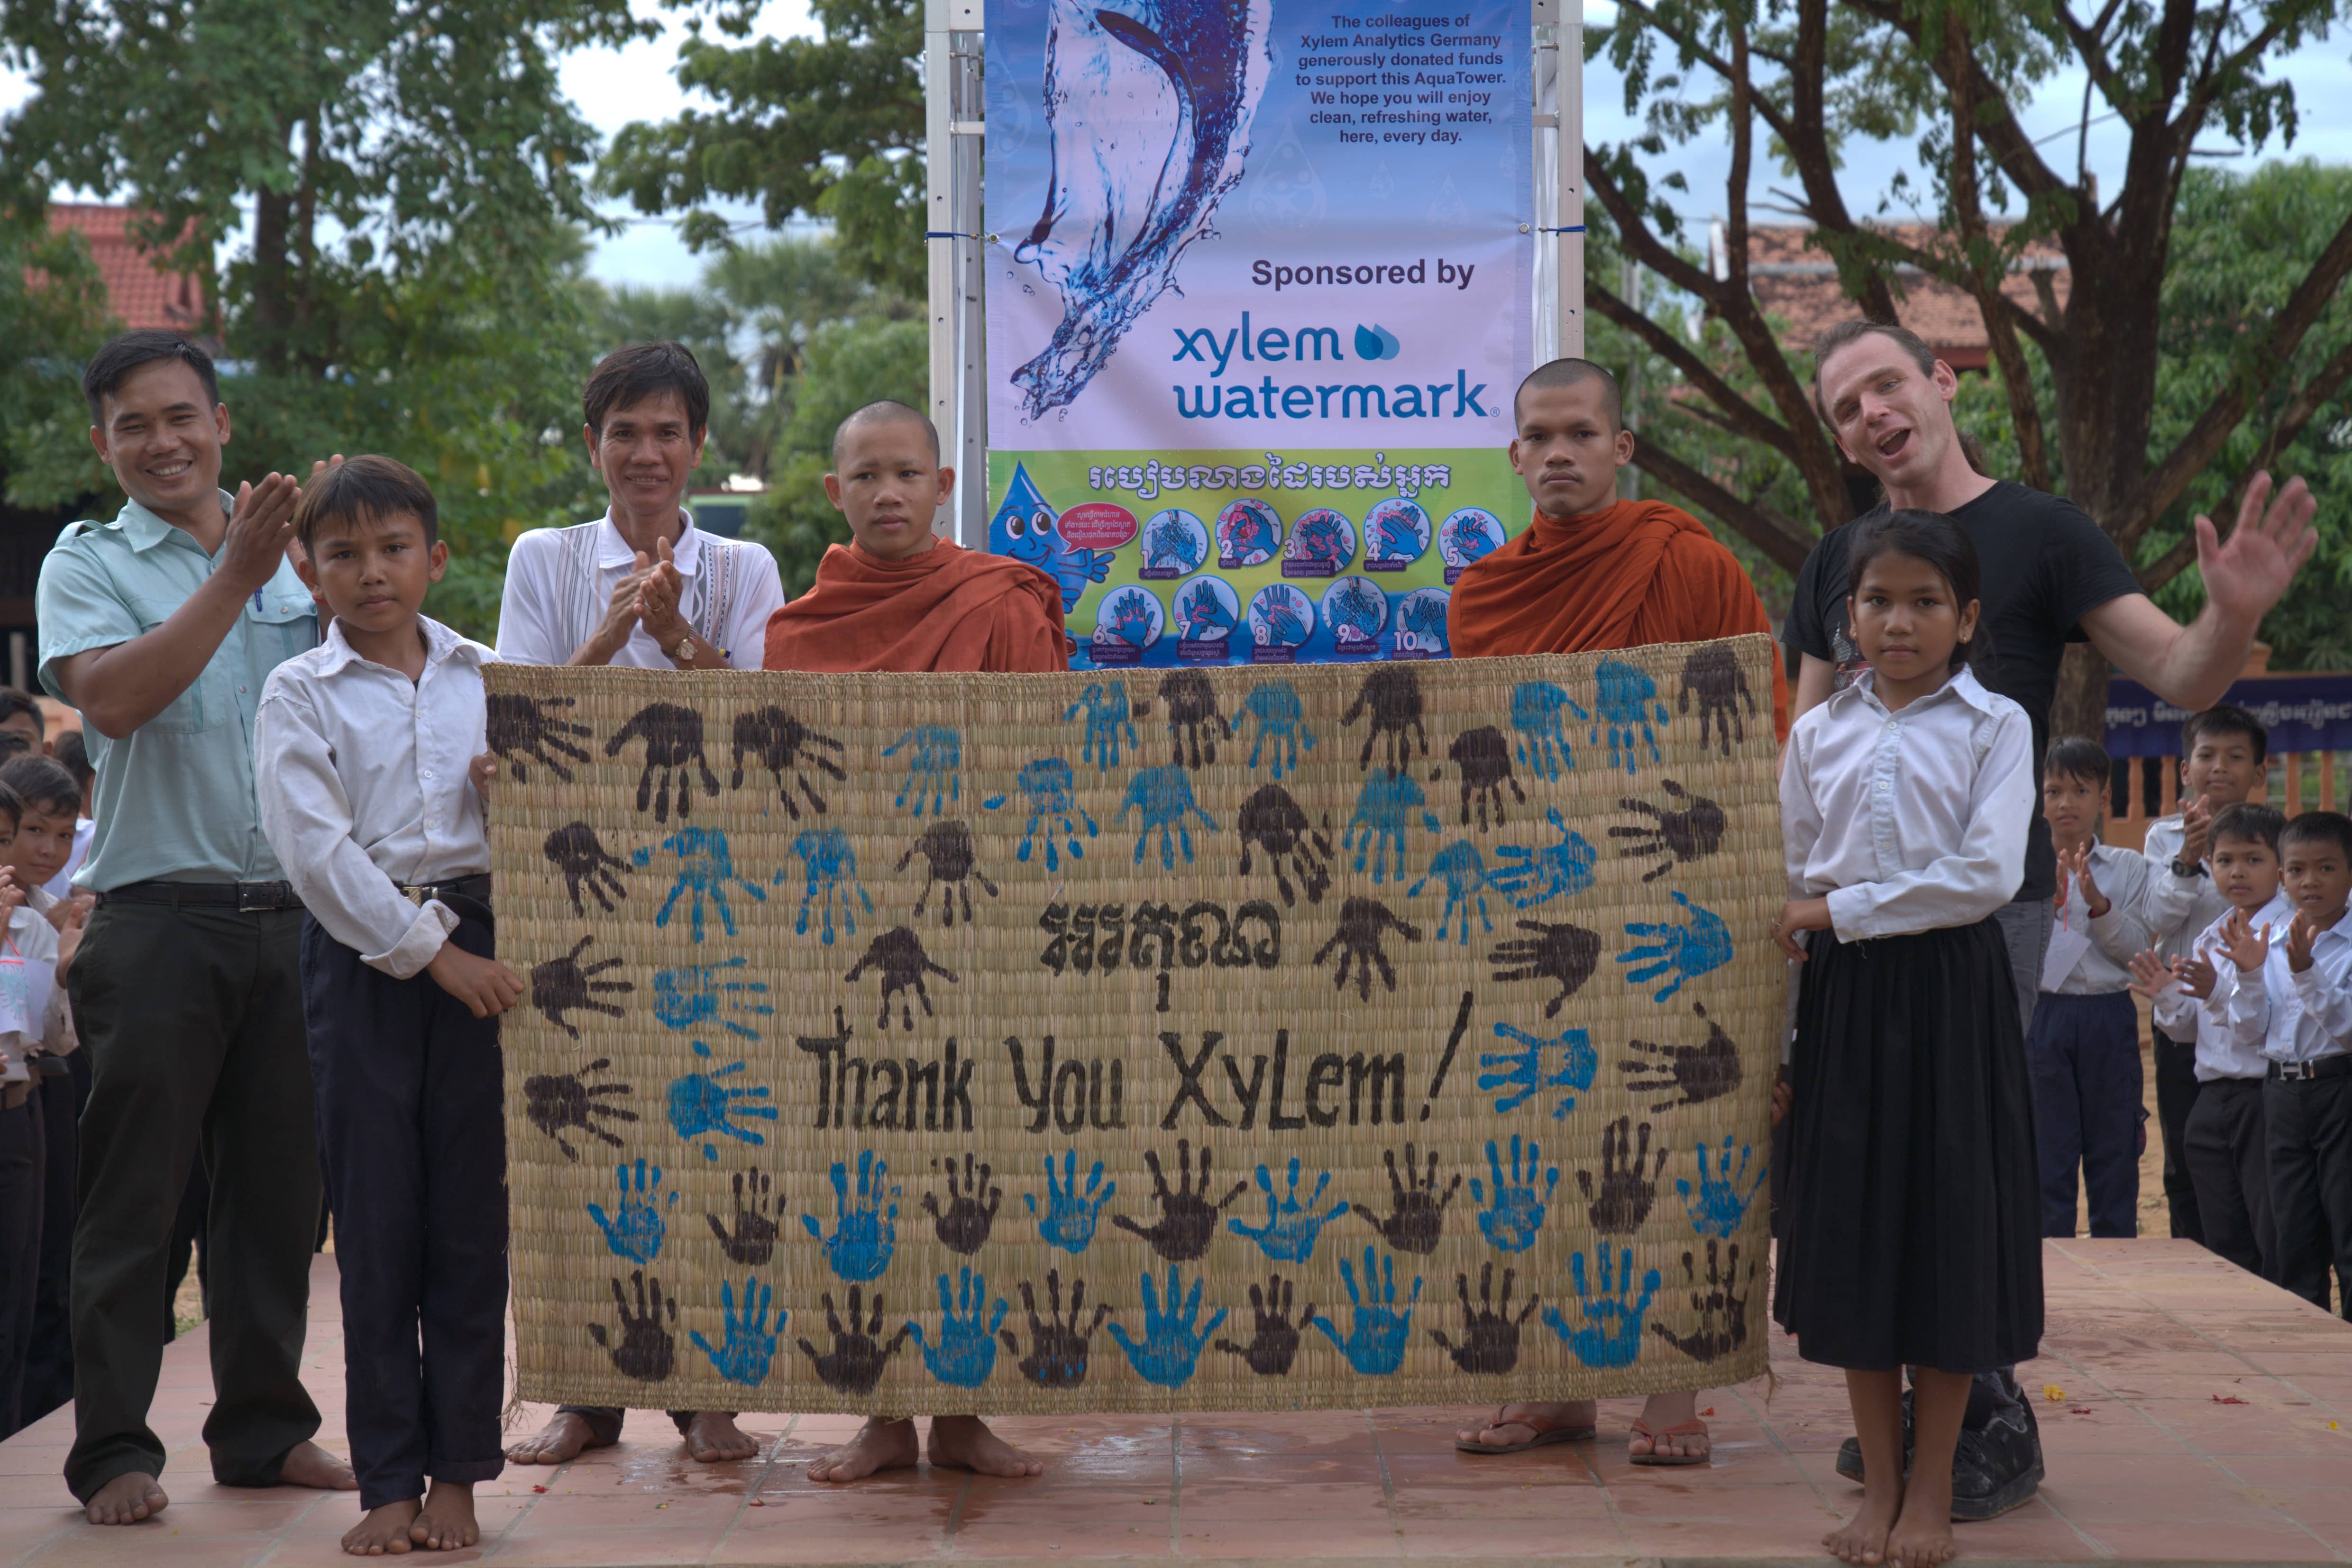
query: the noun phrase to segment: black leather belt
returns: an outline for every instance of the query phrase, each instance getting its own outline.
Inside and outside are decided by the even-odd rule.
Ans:
[[[2338,1054],[2309,1061],[2294,1062],[2273,1062],[2268,1065],[2267,1075],[2270,1079],[2290,1082],[2328,1079],[2352,1073],[2352,1055]]]
[[[486,905],[491,902],[493,881],[488,873],[478,873],[446,882],[423,884],[400,884],[398,891],[412,903],[420,906],[428,901],[461,898]]]
[[[240,912],[269,912],[301,909],[302,905],[290,883],[283,881],[254,883],[211,883],[150,880],[128,884],[103,892],[101,901],[169,905],[232,907]]]

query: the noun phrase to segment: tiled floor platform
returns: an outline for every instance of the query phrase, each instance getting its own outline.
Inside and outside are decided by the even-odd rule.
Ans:
[[[1008,1435],[1055,1460],[1046,1478],[1010,1483],[920,1469],[844,1489],[812,1485],[804,1464],[855,1425],[843,1417],[746,1418],[772,1440],[760,1459],[705,1469],[687,1461],[659,1415],[635,1418],[629,1441],[556,1470],[514,1469],[484,1490],[484,1547],[439,1560],[599,1566],[704,1563],[866,1565],[988,1559],[1064,1564],[1141,1557],[1360,1562],[1819,1563],[1818,1538],[1859,1496],[1831,1467],[1846,1423],[1840,1380],[1783,1356],[1776,1392],[1760,1381],[1709,1396],[1717,1458],[1709,1471],[1633,1469],[1622,1458],[1628,1400],[1604,1406],[1601,1441],[1494,1460],[1456,1455],[1447,1438],[1465,1409],[1004,1421]],[[2352,1328],[2246,1277],[2185,1242],[2051,1243],[2044,1358],[2021,1373],[2039,1400],[2051,1475],[2039,1500],[2005,1519],[1960,1530],[1967,1557],[1999,1562],[2352,1562]],[[174,1450],[165,1479],[175,1501],[158,1521],[105,1531],[80,1523],[57,1479],[69,1419],[62,1411],[0,1447],[0,1564],[325,1564],[357,1511],[352,1497],[214,1488],[197,1436],[210,1393],[201,1330],[168,1353],[156,1424]],[[331,1260],[320,1260],[308,1373],[337,1439],[341,1385]]]

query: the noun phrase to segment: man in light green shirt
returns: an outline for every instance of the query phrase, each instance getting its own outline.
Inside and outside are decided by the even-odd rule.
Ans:
[[[44,562],[37,595],[42,685],[81,712],[96,777],[94,840],[75,884],[100,894],[67,985],[94,1077],[81,1127],[80,1204],[70,1275],[77,1431],[64,1475],[93,1524],[130,1524],[163,1510],[163,1446],[147,1422],[162,1360],[156,1314],[178,1200],[201,1154],[211,1181],[208,1261],[215,1399],[204,1430],[216,1479],[226,1485],[353,1488],[352,1471],[311,1440],[320,1418],[299,1375],[320,1186],[299,978],[299,907],[260,829],[254,779],[253,718],[268,672],[318,641],[313,603],[285,558],[298,486],[278,474],[229,497],[217,486],[230,422],[208,357],[178,334],[145,329],[117,338],[94,354],[84,375],[95,447],[131,499],[113,521],[69,527]]]

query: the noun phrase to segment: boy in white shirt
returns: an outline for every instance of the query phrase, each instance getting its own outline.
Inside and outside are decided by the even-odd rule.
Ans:
[[[2237,971],[2221,955],[2223,926],[2242,915],[2257,926],[2283,929],[2294,914],[2281,890],[2279,839],[2285,819],[2269,806],[2241,802],[2226,806],[2212,817],[2202,861],[2221,911],[2176,953],[2143,952],[2133,962],[2137,990],[2151,998],[2154,1028],[2173,1040],[2193,1040],[2198,1092],[2179,1139],[2206,1248],[2262,1278],[2277,1281],[2264,1103],[2266,1063],[2257,1040],[2240,1044],[2229,1026],[2228,1009],[2237,990]]]
[[[2078,1169],[2088,1201],[2090,1233],[2095,1238],[2136,1238],[2144,1085],[2137,1009],[2130,998],[2130,959],[2149,943],[2140,915],[2148,871],[2142,856],[2097,842],[2112,765],[2102,744],[2087,737],[2068,736],[2051,745],[2043,771],[2041,809],[2052,830],[2059,882],[2053,926],[2026,1049],[2035,1103],[2043,1236],[2071,1238],[2075,1234]]]
[[[2168,962],[2185,954],[2207,926],[2227,915],[2231,906],[2215,886],[2207,852],[2213,816],[2229,805],[2264,800],[2267,731],[2248,711],[2222,703],[2192,715],[2182,724],[2179,811],[2150,822],[2143,844],[2149,869],[2145,915],[2158,956]],[[2179,1035],[2158,1022],[2153,1040],[2158,1122],[2163,1139],[2163,1179],[2172,1235],[2209,1244],[2189,1166],[2187,1125],[2206,1078],[2197,1071],[2197,1035]],[[2183,1028],[2197,1028],[2193,1008],[2175,1019]]]
[[[295,515],[302,578],[334,616],[323,644],[274,670],[259,704],[255,729],[261,823],[307,911],[300,950],[303,998],[321,1151],[336,1225],[346,1354],[347,1427],[365,1517],[341,1542],[353,1555],[470,1546],[479,1540],[471,1488],[499,1474],[507,1231],[502,1076],[496,1018],[522,994],[522,979],[495,958],[483,800],[492,759],[484,754],[486,702],[479,667],[492,653],[418,613],[427,589],[446,568],[433,496],[415,473],[387,458],[363,455],[329,471],[305,489]]]
[[[57,972],[71,956],[44,916],[29,907],[9,872],[0,869],[0,911],[5,911],[5,938],[0,938],[0,1437],[20,1425],[20,1395],[34,1341],[47,1188],[43,1080],[32,1063],[45,1051],[62,1050],[62,990]],[[24,803],[4,785],[0,785],[0,855],[12,844]],[[56,1079],[58,1092],[70,1094],[70,1080]]]
[[[2268,1164],[2280,1284],[2324,1308],[2329,1304],[2328,1269],[2333,1263],[2346,1316],[2352,1317],[2352,931],[2343,921],[2352,888],[2352,820],[2333,811],[2311,811],[2291,821],[2280,838],[2284,889],[2294,917],[2284,928],[2234,915],[2222,932],[2222,946],[2239,974],[2228,1015],[2233,1038],[2242,1045],[2258,1040],[2268,1063],[2264,1094]]]

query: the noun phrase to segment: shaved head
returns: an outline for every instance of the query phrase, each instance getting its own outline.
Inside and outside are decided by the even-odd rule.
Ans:
[[[1612,434],[1622,429],[1622,398],[1616,379],[1608,370],[1588,360],[1578,358],[1559,358],[1538,367],[1523,380],[1514,396],[1514,424],[1520,421],[1522,399],[1531,392],[1576,386],[1595,382],[1601,384],[1602,403]]]
[[[837,470],[842,465],[845,442],[852,431],[871,426],[906,422],[920,425],[927,439],[935,465],[940,457],[940,444],[937,430],[931,420],[919,411],[905,403],[891,400],[880,400],[862,406],[846,416],[837,426],[833,437],[831,449],[833,465]]]

